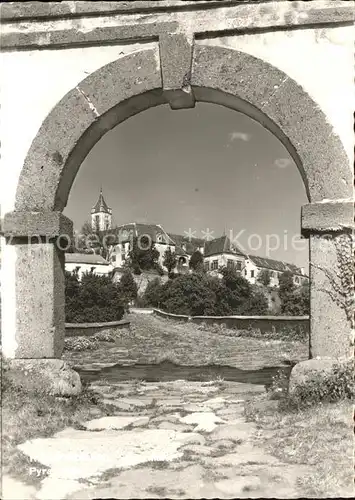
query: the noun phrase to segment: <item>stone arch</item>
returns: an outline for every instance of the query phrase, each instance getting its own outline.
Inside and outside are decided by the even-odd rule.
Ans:
[[[334,132],[325,115],[300,85],[274,66],[246,53],[217,46],[195,45],[190,81],[196,100],[223,105],[246,114],[270,130],[285,146],[299,168],[310,202],[316,202],[325,199],[338,199],[351,197],[352,181],[349,160],[340,139]],[[15,211],[62,211],[66,205],[72,183],[80,165],[95,143],[109,130],[126,119],[146,109],[168,102],[164,94],[162,78],[156,52],[152,48],[132,53],[102,67],[87,77],[76,87],[67,93],[48,115],[35,138],[26,157],[17,188]]]
[[[169,103],[169,95],[174,89],[166,89],[156,50],[144,49],[121,58],[97,70],[64,96],[45,119],[28,152],[20,176],[16,194],[15,211],[4,217],[4,232],[16,237],[12,242],[17,252],[14,268],[17,277],[16,288],[16,312],[7,331],[15,331],[15,340],[3,351],[10,352],[12,357],[27,358],[60,357],[64,341],[63,268],[64,262],[63,253],[53,245],[53,238],[70,230],[70,224],[60,213],[66,205],[72,183],[82,162],[92,147],[107,131],[128,118],[150,107]],[[284,144],[300,170],[310,203],[303,208],[302,227],[310,237],[311,275],[311,356],[348,355],[350,347],[350,328],[347,313],[325,288],[330,287],[327,273],[339,262],[338,251],[353,224],[352,203],[348,201],[352,196],[352,178],[349,160],[339,137],[335,134],[324,113],[303,89],[287,75],[269,64],[246,53],[217,46],[195,44],[190,72],[184,74],[183,94],[188,87],[195,100],[219,104],[245,113],[265,126]],[[50,237],[52,241],[31,245],[31,252],[26,252],[24,240],[29,234]],[[346,247],[345,253],[351,263],[351,248]]]

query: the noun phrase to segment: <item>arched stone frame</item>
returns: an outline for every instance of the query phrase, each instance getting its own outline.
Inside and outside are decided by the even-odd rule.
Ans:
[[[5,217],[4,226],[5,233],[15,236],[13,241],[21,258],[17,258],[16,271],[19,281],[16,285],[16,357],[59,357],[62,351],[64,335],[63,256],[53,243],[57,235],[70,232],[70,222],[60,214],[66,204],[73,181],[82,162],[95,143],[109,130],[126,119],[148,108],[170,102],[171,89],[167,87],[154,49],[144,49],[121,58],[97,70],[64,96],[44,121],[28,152],[20,177],[16,194],[15,211]],[[303,208],[303,229],[310,238],[311,284],[311,356],[344,356],[350,353],[351,327],[348,312],[336,295],[342,291],[334,290],[329,274],[339,262],[339,246],[350,261],[349,235],[352,225],[352,178],[350,164],[342,143],[318,106],[296,82],[277,68],[248,54],[231,49],[199,44],[194,47],[192,61],[184,92],[193,96],[193,100],[218,104],[243,112],[266,127],[284,144],[300,170],[310,204]],[[23,258],[24,249],[23,236],[38,234],[48,239],[31,248],[31,258]],[[37,315],[44,297],[40,288],[49,276],[50,287],[45,292],[50,303],[44,315]],[[23,314],[34,317],[30,327]],[[343,270],[339,267],[338,279],[342,282]],[[42,273],[40,281],[33,273]]]

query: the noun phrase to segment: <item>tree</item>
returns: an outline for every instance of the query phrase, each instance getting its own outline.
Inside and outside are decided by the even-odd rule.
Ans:
[[[293,280],[293,275],[290,271],[286,271],[279,277],[279,295],[281,303],[281,313],[285,315],[297,316],[309,314],[309,286],[307,285],[297,288]]]
[[[247,315],[251,315],[260,316],[268,314],[268,300],[264,293],[256,286],[252,287],[252,291],[251,295],[244,303],[241,308],[242,313]]]
[[[170,277],[177,264],[177,262],[176,253],[171,251],[172,250],[169,246],[164,255],[163,264],[167,269],[169,277]]]
[[[257,279],[258,282],[267,287],[270,285],[271,275],[270,271],[266,269],[262,269],[259,273]]]
[[[97,231],[93,229],[89,221],[86,221],[83,225],[75,243],[79,251],[85,251],[95,253],[101,255],[104,259],[109,260],[112,253],[113,245],[115,242],[115,238],[114,234],[107,234],[107,232]]]
[[[191,315],[213,315],[216,298],[214,291],[210,288],[207,276],[198,273],[179,275],[174,279],[167,282],[162,286],[160,298],[162,305],[166,311],[176,314]]]
[[[129,258],[128,265],[132,270],[134,274],[139,274],[143,271],[154,270],[158,271],[161,275],[161,267],[158,262],[159,256],[160,256],[159,251],[155,248],[155,244],[149,241],[148,237],[144,236],[140,238],[135,237],[132,242],[132,246],[128,256]]]
[[[121,293],[119,286],[113,283],[109,277],[97,275],[91,272],[82,274],[80,282],[76,273],[65,273],[65,297],[66,301],[65,305],[66,321],[74,323],[89,322],[102,322],[117,321],[121,319],[127,306],[127,300]]]
[[[138,287],[135,281],[131,271],[129,268],[125,268],[120,280],[119,284],[119,288],[122,295],[127,301],[129,304],[137,298]]]
[[[154,280],[149,281],[143,295],[143,301],[147,306],[156,307],[160,307],[161,303],[162,295],[162,286],[159,278],[152,279]]]
[[[194,271],[199,271],[203,269],[203,265],[204,259],[202,253],[198,250],[196,250],[191,256],[189,264],[190,269],[191,269]]]

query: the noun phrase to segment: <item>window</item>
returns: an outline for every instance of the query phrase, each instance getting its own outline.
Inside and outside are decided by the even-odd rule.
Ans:
[[[232,269],[234,266],[233,260],[232,259],[228,259],[227,262],[227,268]]]
[[[99,221],[99,215],[96,215],[95,218],[95,222],[96,230],[99,230],[99,224],[100,226]]]
[[[95,271],[96,267],[94,266],[90,268],[90,271],[93,273]]]
[[[299,279],[297,275],[295,278],[295,283],[299,284],[297,283],[299,283]]]
[[[213,262],[212,260],[212,265],[211,269],[213,270],[217,270],[218,268],[218,260],[214,260]]]
[[[254,278],[255,274],[255,271],[253,270],[251,270],[251,278]]]
[[[204,267],[206,271],[209,271],[209,263],[207,260],[204,264]]]
[[[241,271],[242,265],[241,261],[237,261],[236,264],[236,269],[239,271]]]
[[[111,261],[114,262],[116,262],[116,256],[114,253],[111,257]]]

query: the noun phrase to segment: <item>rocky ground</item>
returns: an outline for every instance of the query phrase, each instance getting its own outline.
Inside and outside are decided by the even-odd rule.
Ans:
[[[101,382],[91,384],[91,388],[114,410],[114,415],[102,417],[101,412],[93,407],[91,420],[85,421],[77,428],[68,428],[48,438],[33,439],[20,445],[20,450],[34,460],[41,475],[41,464],[48,469],[37,486],[29,486],[21,493],[27,495],[20,498],[44,499],[139,498],[231,498],[266,497],[295,498],[301,496],[297,479],[304,474],[305,467],[283,463],[258,446],[258,430],[255,424],[244,420],[244,402],[263,392],[263,386],[216,381],[208,382],[188,382],[184,380],[157,384],[134,381],[117,384]],[[4,499],[17,498],[8,490],[19,485],[4,478]]]
[[[268,497],[291,498],[303,496],[299,486],[299,479],[305,472],[306,466],[284,462],[268,452],[260,444],[259,431],[255,423],[246,421],[244,410],[246,402],[265,392],[264,385],[232,382],[217,378],[208,381],[190,382],[186,380],[155,381],[104,379],[99,371],[117,363],[130,366],[136,363],[157,363],[167,359],[174,363],[186,365],[227,365],[246,370],[257,370],[263,367],[278,366],[285,360],[299,360],[307,357],[307,343],[237,337],[234,332],[206,330],[186,323],[172,323],[157,317],[131,315],[132,329],[117,331],[117,339],[110,343],[101,343],[97,350],[66,351],[63,357],[82,369],[98,375],[91,381],[87,390],[94,393],[100,401],[100,406],[93,403],[86,418],[78,424],[64,429],[51,436],[30,439],[17,446],[33,465],[34,484],[25,484],[14,477],[4,476],[3,481],[3,499],[74,500],[97,498],[229,498]]]

